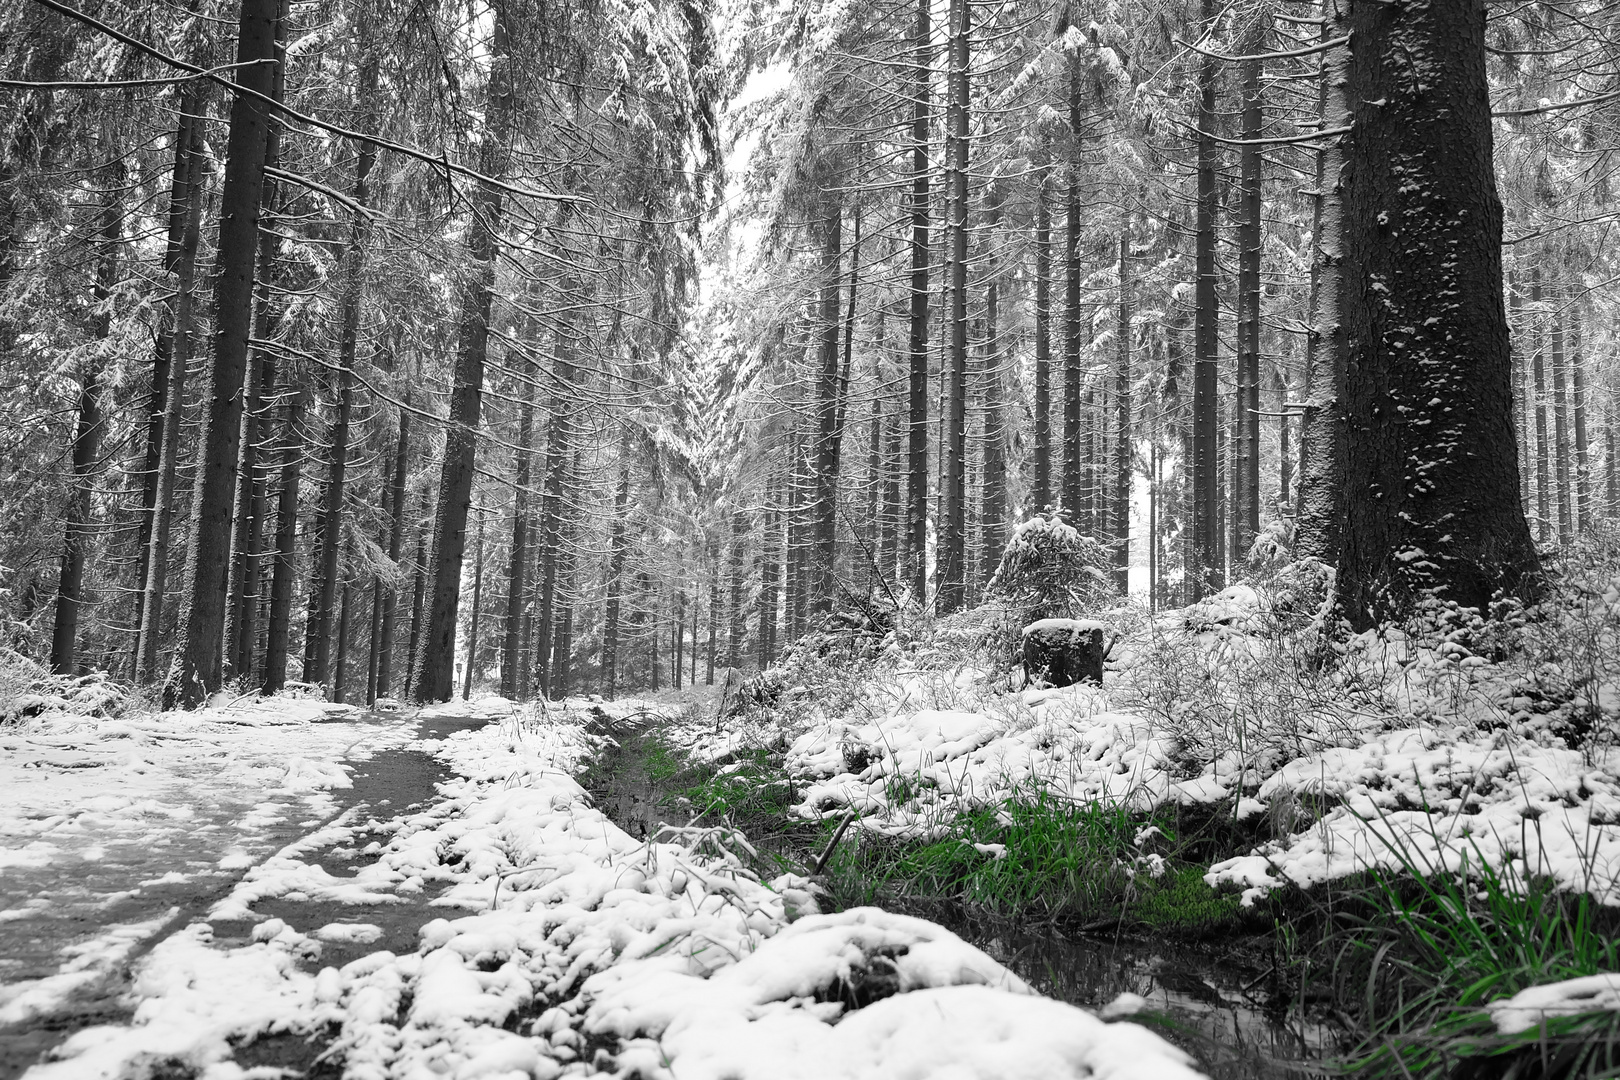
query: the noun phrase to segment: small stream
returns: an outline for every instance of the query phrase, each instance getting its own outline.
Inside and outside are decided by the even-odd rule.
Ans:
[[[1139,1020],[1193,1055],[1212,1080],[1291,1080],[1322,1075],[1321,1062],[1335,1047],[1335,1032],[1288,1009],[1268,963],[1256,951],[1217,943],[1157,942],[1128,934],[1067,936],[1055,929],[971,912],[956,903],[916,903],[888,906],[939,923],[980,948],[1049,997],[1096,1011],[1125,993],[1137,994],[1148,1003]],[[654,781],[646,761],[647,729],[622,723],[597,725],[593,732],[613,739],[582,779],[598,807],[629,834],[645,838],[667,822],[662,809],[675,791]]]

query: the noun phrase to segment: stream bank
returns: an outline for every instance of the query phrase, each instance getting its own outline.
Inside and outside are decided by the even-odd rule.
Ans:
[[[891,895],[823,875],[832,887],[823,908],[837,910],[867,902],[936,922],[987,953],[1049,997],[1096,1011],[1128,994],[1140,998],[1138,1019],[1193,1055],[1213,1080],[1291,1080],[1321,1074],[1320,1061],[1336,1047],[1335,1032],[1291,1008],[1266,959],[1264,941],[1250,934],[1234,941],[1187,941],[1146,937],[1121,931],[1103,934],[1065,932],[1053,921],[1032,922],[977,910],[950,897],[929,899]],[[589,729],[601,747],[579,779],[598,807],[631,835],[646,838],[665,825],[684,826],[699,818],[712,825],[723,818],[742,830],[759,853],[757,870],[763,878],[788,870],[807,874],[823,856],[853,847],[851,838],[834,840],[836,822],[819,824],[788,817],[795,792],[768,768],[769,751],[737,756],[717,766],[693,766],[663,737],[655,714],[621,720],[597,719]]]

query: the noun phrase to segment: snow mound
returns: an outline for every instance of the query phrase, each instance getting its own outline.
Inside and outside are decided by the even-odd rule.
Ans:
[[[1514,1035],[1533,1030],[1547,1018],[1603,1012],[1620,1012],[1620,974],[1605,973],[1527,988],[1511,997],[1490,1002],[1486,1007],[1500,1034]]]

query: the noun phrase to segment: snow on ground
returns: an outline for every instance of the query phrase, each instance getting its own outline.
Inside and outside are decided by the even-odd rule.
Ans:
[[[1103,686],[1015,691],[971,666],[924,671],[900,658],[863,688],[850,708],[818,714],[788,748],[787,769],[808,784],[796,812],[811,818],[853,809],[866,831],[921,838],[942,835],[959,808],[996,803],[1037,788],[1082,802],[1101,801],[1147,811],[1164,805],[1224,805],[1268,840],[1210,866],[1209,883],[1237,887],[1249,904],[1285,882],[1304,887],[1374,866],[1440,868],[1487,860],[1516,882],[1540,876],[1620,905],[1620,750],[1614,742],[1620,696],[1602,676],[1493,665],[1453,637],[1425,646],[1394,632],[1354,639],[1331,669],[1308,671],[1276,641],[1278,622],[1266,608],[1275,599],[1241,584],[1187,609],[1148,619],[1117,618],[1122,634]],[[1620,591],[1607,602],[1620,614]]]
[[[653,1078],[908,1077],[1193,1077],[1191,1059],[1149,1031],[1040,998],[993,959],[934,924],[869,908],[819,915],[806,880],[791,875],[760,883],[730,853],[738,840],[722,829],[677,829],[637,842],[597,811],[571,775],[590,746],[588,705],[536,713],[490,699],[437,710],[436,716],[481,712],[495,722],[435,744],[455,774],[432,807],[382,823],[339,819],[251,868],[208,917],[241,918],[266,897],[429,904],[443,914],[422,926],[414,953],[372,952],[339,967],[320,965],[321,943],[348,932],[264,918],[245,945],[221,947],[209,922],[196,922],[162,941],[136,967],[134,1022],[82,1030],[27,1075],[34,1080],[118,1075],[160,1060],[190,1065],[219,1080],[247,1075],[229,1059],[235,1043],[279,1031],[326,1033],[350,1077],[608,1076]],[[321,867],[319,851],[380,830],[390,837],[351,878]],[[632,702],[601,708],[612,719],[646,708]],[[331,775],[316,767],[296,775]]]
[[[107,719],[56,711],[0,727],[0,927],[9,943],[0,963],[0,1025],[17,1024],[49,1011],[114,971],[130,951],[169,922],[176,894],[228,877],[334,813],[330,790],[351,785],[338,760],[360,759],[410,739],[409,723],[363,722],[359,709],[307,699],[279,698],[266,702],[228,700],[196,713],[137,714]]]

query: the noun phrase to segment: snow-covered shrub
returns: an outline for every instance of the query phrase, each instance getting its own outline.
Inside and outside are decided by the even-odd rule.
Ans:
[[[0,649],[0,723],[9,723],[51,712],[85,716],[106,717],[119,710],[125,702],[126,692],[101,671],[81,676],[61,676],[52,674],[37,662],[11,649]]]
[[[1109,554],[1105,546],[1063,521],[1057,511],[1044,515],[1036,515],[1016,525],[986,591],[986,597],[1005,603],[1027,622],[1043,618],[1070,617],[1093,613],[1118,596],[1111,576]]]

